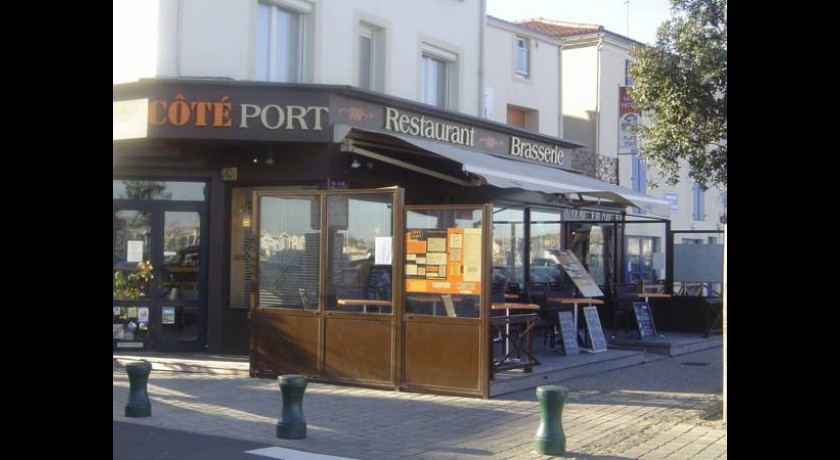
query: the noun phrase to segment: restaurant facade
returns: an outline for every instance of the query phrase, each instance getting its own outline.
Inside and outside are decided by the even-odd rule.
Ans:
[[[317,380],[390,389],[487,397],[493,371],[491,289],[493,284],[562,280],[556,257],[563,251],[574,252],[600,286],[612,285],[622,273],[625,211],[629,205],[648,210],[668,203],[576,172],[571,161],[579,144],[406,100],[344,86],[173,79],[150,79],[114,86],[113,199],[114,298],[113,305],[114,350],[248,354],[253,377],[298,373]]]

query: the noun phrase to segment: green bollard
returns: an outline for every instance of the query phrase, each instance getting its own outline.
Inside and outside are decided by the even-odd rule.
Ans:
[[[125,368],[128,375],[130,387],[129,392],[129,400],[125,407],[125,417],[144,417],[151,416],[151,406],[147,390],[147,386],[148,380],[152,367],[151,363],[144,361],[126,364]]]
[[[566,439],[562,427],[562,410],[569,392],[568,388],[558,385],[537,386],[536,393],[541,407],[541,421],[534,439],[534,448],[539,454],[560,455],[566,454]]]
[[[306,422],[303,414],[302,401],[307,384],[307,380],[305,376],[291,374],[280,376],[278,380],[282,395],[282,415],[277,424],[276,433],[276,438],[297,439],[302,439],[306,437]]]

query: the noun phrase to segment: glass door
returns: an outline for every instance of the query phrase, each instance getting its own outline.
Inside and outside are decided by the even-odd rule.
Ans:
[[[182,183],[147,181],[115,181],[115,196],[113,210],[113,349],[124,351],[204,351],[206,343],[206,247],[203,231],[206,225],[206,210],[204,201],[194,200],[177,201],[173,198],[193,189],[188,198],[203,197],[203,183]],[[118,183],[129,183],[119,190],[134,190],[127,196],[118,194]],[[137,190],[154,190],[154,193],[141,193]]]
[[[395,388],[395,336],[394,306],[400,299],[394,288],[395,207],[401,206],[401,189],[388,190],[305,192],[296,193],[266,190],[257,191],[254,196],[256,259],[251,271],[257,275],[253,286],[251,362],[253,375],[269,376],[292,373],[323,377],[330,381],[362,384],[386,388]]]

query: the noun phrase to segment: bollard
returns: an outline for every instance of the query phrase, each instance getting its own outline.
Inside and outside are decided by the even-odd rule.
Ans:
[[[541,414],[541,421],[534,439],[534,448],[539,454],[560,455],[566,454],[566,439],[562,427],[562,412],[569,390],[565,387],[557,385],[545,385],[537,387],[536,392],[540,404]]]
[[[307,384],[307,380],[305,376],[291,374],[280,376],[278,380],[282,395],[282,415],[277,424],[276,433],[276,438],[297,439],[302,439],[306,437],[306,422],[303,413],[302,403],[303,397]]]
[[[129,400],[125,407],[125,417],[144,417],[151,416],[151,406],[147,390],[147,386],[148,380],[152,367],[151,363],[144,361],[126,364],[125,368],[128,375],[130,387],[129,392]]]

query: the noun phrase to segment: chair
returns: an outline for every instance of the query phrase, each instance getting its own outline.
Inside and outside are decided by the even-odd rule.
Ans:
[[[615,336],[615,332],[618,324],[618,318],[622,317],[624,321],[624,325],[625,335],[629,332],[629,319],[633,313],[632,307],[634,302],[638,299],[637,295],[639,291],[638,285],[634,284],[616,284],[613,289],[613,316],[612,335]]]
[[[537,330],[543,330],[543,349],[550,338],[550,348],[554,350],[556,341],[556,329],[559,324],[555,309],[548,308],[548,285],[543,282],[530,282],[526,288],[526,295],[529,303],[537,304],[541,307],[538,313],[539,318],[535,327]]]

